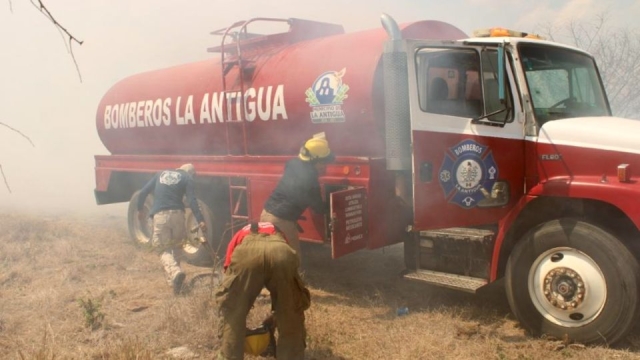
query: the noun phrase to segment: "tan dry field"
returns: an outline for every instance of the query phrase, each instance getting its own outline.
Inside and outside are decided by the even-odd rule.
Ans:
[[[183,296],[174,297],[165,282],[156,254],[135,247],[128,238],[125,218],[118,216],[41,216],[0,212],[0,359],[214,359],[220,343],[216,335],[216,310],[211,299],[211,269],[185,266],[191,286]],[[404,280],[398,276],[403,267],[401,246],[353,254],[337,260],[331,260],[329,247],[304,246],[305,277],[312,292],[312,307],[307,313],[307,359],[640,359],[640,331],[636,331],[615,348],[585,347],[578,344],[566,344],[556,339],[535,339],[527,336],[511,315],[500,285],[493,287],[476,296]],[[250,325],[256,325],[268,311],[268,298],[259,298],[250,316]],[[409,308],[409,315],[398,316],[395,309],[404,306]]]

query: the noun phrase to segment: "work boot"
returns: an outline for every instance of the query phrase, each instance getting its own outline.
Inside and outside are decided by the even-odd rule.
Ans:
[[[182,289],[183,283],[186,277],[185,273],[181,272],[179,272],[174,278],[172,281],[173,291],[174,295],[179,295]]]

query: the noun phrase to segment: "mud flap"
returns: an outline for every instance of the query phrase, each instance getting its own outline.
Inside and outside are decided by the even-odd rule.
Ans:
[[[331,218],[330,227],[331,235],[332,257],[334,259],[367,247],[368,239],[368,214],[366,189],[362,187],[356,188],[330,193],[330,210]]]

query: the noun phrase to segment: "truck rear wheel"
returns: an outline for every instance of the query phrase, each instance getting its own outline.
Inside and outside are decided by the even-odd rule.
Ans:
[[[149,194],[145,200],[145,202],[142,211],[145,215],[146,221],[141,223],[138,218],[137,213],[137,205],[140,191],[136,191],[133,195],[129,203],[128,212],[128,229],[131,240],[138,246],[150,246],[151,234],[152,236],[153,223],[152,219],[149,215],[153,202],[153,194]]]
[[[141,223],[138,218],[137,213],[137,204],[139,196],[139,190],[133,194],[130,201],[128,211],[128,226],[130,237],[137,246],[150,247],[153,227],[153,220],[148,215],[153,204],[153,196],[151,193],[146,199],[142,210],[147,221]],[[181,259],[194,266],[211,266],[215,264],[211,252],[207,247],[196,241],[186,241],[179,255]],[[214,251],[224,252],[226,248],[222,249],[222,235],[221,226],[214,217],[210,207],[200,200],[198,202],[207,227],[207,234],[203,234],[211,246]],[[190,230],[199,224],[188,207],[185,208],[185,219],[188,239],[195,239],[199,233],[191,233]]]
[[[549,221],[533,229],[517,244],[507,262],[506,277],[506,287],[507,297],[512,310],[525,329],[537,336],[545,334],[560,338],[566,336],[573,340],[583,343],[611,344],[623,338],[634,326],[638,315],[639,267],[637,261],[627,248],[611,234],[600,228],[582,221],[571,219]]]
[[[219,252],[216,244],[220,244],[220,239],[215,236],[219,231],[213,213],[208,205],[198,199],[198,204],[206,224],[207,228],[206,234],[202,234],[207,240],[210,247],[204,245],[198,241],[187,241],[181,249],[180,257],[190,264],[197,266],[213,266],[215,259],[211,257],[217,257],[217,254],[212,254],[210,249],[213,249],[215,253]],[[190,208],[186,206],[185,211],[185,216],[187,235],[190,239],[196,239],[201,232],[192,233],[191,230],[198,226],[198,222]]]

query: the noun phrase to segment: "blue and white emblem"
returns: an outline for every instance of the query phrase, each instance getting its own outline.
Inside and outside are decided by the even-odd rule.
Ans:
[[[183,176],[179,173],[180,172],[167,170],[162,172],[159,178],[159,182],[162,184],[170,186],[179,183],[182,177]]]
[[[487,146],[482,145],[472,140],[464,140],[450,149],[445,154],[443,162],[439,171],[439,180],[444,192],[445,196],[450,203],[454,203],[466,209],[474,208],[480,200],[484,199],[491,190],[498,177],[498,168],[493,157],[492,153]]]
[[[347,93],[350,87],[343,83],[343,78],[346,72],[346,67],[340,71],[328,71],[322,74],[316,79],[311,87],[305,91],[306,101],[312,109],[310,116],[313,123],[324,123],[345,122],[345,115],[342,106],[344,100],[348,97]]]

